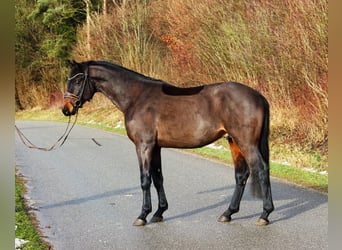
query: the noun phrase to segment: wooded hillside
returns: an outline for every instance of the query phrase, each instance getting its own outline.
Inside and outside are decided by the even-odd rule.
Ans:
[[[328,118],[328,0],[254,0],[250,1],[234,0],[94,0],[73,1],[58,0],[15,0],[16,16],[16,109],[43,108],[50,108],[61,102],[68,71],[66,62],[70,59],[81,60],[108,60],[149,76],[162,79],[178,86],[191,86],[221,81],[239,81],[259,90],[269,100],[271,107],[271,144],[274,148],[273,154],[280,154],[284,151],[293,152],[298,151],[311,153],[314,157],[307,162],[321,170],[327,170]]]

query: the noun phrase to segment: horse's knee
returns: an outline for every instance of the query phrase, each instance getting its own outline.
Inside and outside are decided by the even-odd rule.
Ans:
[[[146,190],[150,189],[151,183],[151,177],[146,175],[147,176],[143,176],[141,179],[141,186],[142,190]]]
[[[161,171],[160,173],[160,169],[158,172],[152,172],[152,177],[154,186],[158,189],[163,185],[163,177]]]
[[[250,174],[248,169],[243,173],[236,173],[235,176],[236,184],[241,186],[245,186],[248,178]]]

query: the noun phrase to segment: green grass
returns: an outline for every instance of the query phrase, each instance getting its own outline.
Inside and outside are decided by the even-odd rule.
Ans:
[[[270,172],[272,176],[300,185],[324,192],[328,192],[328,175],[317,172],[310,172],[304,169],[303,167],[277,163],[278,162],[271,162],[270,167]],[[123,121],[123,117],[111,107],[100,111],[91,109],[93,108],[89,106],[80,111],[77,124],[97,128],[108,131],[118,133],[122,135],[126,135],[126,130],[122,127],[116,127],[116,125],[119,121]],[[208,158],[217,160],[225,163],[231,165],[233,164],[227,141],[225,139],[221,139],[214,143],[224,147],[221,149],[215,149],[208,147],[204,147],[185,151],[197,154]],[[61,114],[59,109],[53,109],[51,110],[33,110],[21,111],[16,113],[16,119],[21,120],[48,120],[68,122],[68,119]],[[283,154],[282,159],[287,158]],[[293,156],[288,155],[289,158]]]
[[[24,197],[25,192],[24,181],[21,177],[16,175],[15,178],[15,221],[16,228],[15,233],[15,237],[21,239],[29,241],[20,248],[26,250],[43,250],[51,248],[48,244],[43,241],[41,236],[38,231],[34,223],[35,219],[30,215],[28,207],[26,205]]]
[[[277,163],[271,163],[270,169],[271,171],[271,175],[297,184],[317,190],[325,192],[328,192],[328,175],[318,173],[314,172],[310,172],[301,168],[289,166]]]
[[[328,192],[328,175],[317,173],[319,172],[311,172],[306,170],[302,168],[290,166],[278,163],[272,162],[270,164],[270,172],[271,176],[299,185],[314,189],[320,191],[324,192]],[[232,159],[230,153],[228,149],[215,149],[204,147],[196,149],[191,149],[190,152],[221,161],[228,164],[233,164]]]

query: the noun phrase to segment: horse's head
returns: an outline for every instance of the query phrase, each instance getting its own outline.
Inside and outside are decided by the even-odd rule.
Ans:
[[[94,94],[94,87],[91,82],[88,73],[88,63],[78,63],[74,61],[71,64],[71,68],[67,84],[67,90],[64,96],[64,105],[62,111],[64,115],[69,116],[76,114],[79,108],[81,108],[85,102],[90,100]]]

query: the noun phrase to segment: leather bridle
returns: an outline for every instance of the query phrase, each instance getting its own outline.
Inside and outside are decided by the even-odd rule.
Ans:
[[[68,98],[74,101],[74,108],[76,108],[76,113],[78,110],[82,105],[81,99],[82,100],[85,88],[88,82],[88,75],[87,71],[83,73],[82,72],[78,73],[73,76],[69,78],[68,77],[68,81],[70,81],[79,76],[84,75],[84,80],[83,80],[80,93],[77,95],[74,94],[67,91],[64,95],[64,99]]]
[[[71,131],[76,123],[78,115],[78,109],[82,106],[82,102],[81,102],[84,93],[85,87],[88,81],[88,73],[86,72],[84,73],[78,73],[68,79],[68,82],[69,81],[81,75],[84,75],[84,80],[83,80],[80,93],[77,95],[67,92],[65,93],[64,98],[68,98],[74,100],[74,104],[72,104],[76,110],[76,114],[74,122],[71,125],[71,116],[69,116],[69,119],[68,124],[62,136],[50,147],[40,147],[31,142],[22,132],[19,128],[15,125],[16,130],[20,138],[24,145],[30,148],[36,149],[44,151],[51,151],[60,147],[64,144],[68,137]]]

